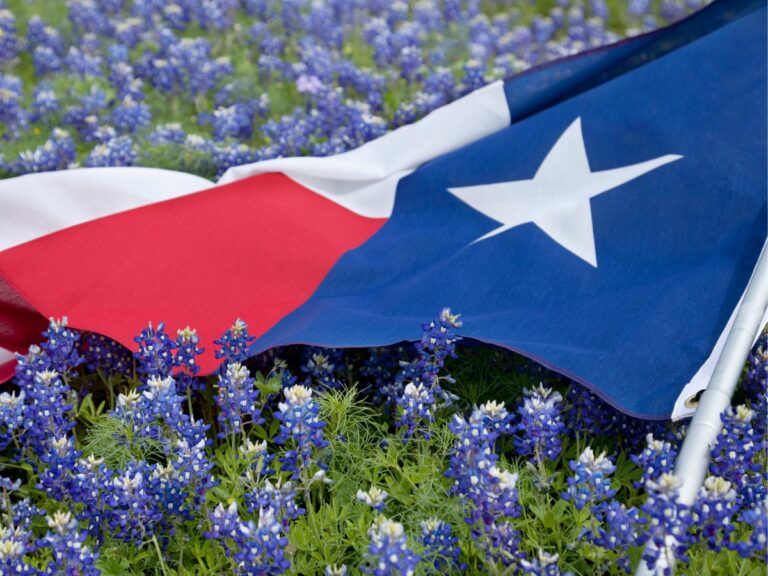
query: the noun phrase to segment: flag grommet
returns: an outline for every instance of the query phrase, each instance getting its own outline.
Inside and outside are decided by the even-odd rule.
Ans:
[[[698,407],[700,400],[704,390],[700,390],[695,394],[687,398],[684,402],[685,408],[693,409]]]

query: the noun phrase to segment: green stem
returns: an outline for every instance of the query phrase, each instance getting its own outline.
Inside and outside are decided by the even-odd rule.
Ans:
[[[163,574],[169,574],[169,571],[165,563],[159,544],[155,535],[152,536],[152,541],[155,547]]]

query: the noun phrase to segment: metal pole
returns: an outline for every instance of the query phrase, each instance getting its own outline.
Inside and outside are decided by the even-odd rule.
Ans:
[[[764,246],[714,371],[689,427],[676,462],[675,474],[682,482],[678,498],[681,503],[690,506],[694,503],[706,476],[709,464],[710,450],[722,428],[721,413],[729,406],[748,355],[768,306],[768,241]],[[635,576],[649,576],[655,573],[647,568],[646,562],[641,560]]]

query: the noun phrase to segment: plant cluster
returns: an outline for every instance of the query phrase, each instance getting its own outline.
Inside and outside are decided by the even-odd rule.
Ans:
[[[704,4],[707,0],[642,0],[623,3],[606,0],[564,0],[521,3],[512,9],[504,0],[419,0],[415,1],[335,0],[0,0],[0,173],[9,176],[81,166],[156,166],[216,177],[232,166],[278,157],[303,155],[324,156],[352,149],[495,80],[508,78],[537,64],[599,46],[672,22]]]
[[[768,363],[765,333],[749,358],[741,398],[722,415],[724,428],[712,450],[710,473],[693,507],[683,506],[676,498],[680,482],[672,468],[685,426],[634,420],[616,411],[586,390],[509,353],[487,347],[459,346],[461,318],[446,308],[424,327],[422,340],[384,350],[346,351],[290,346],[250,360],[246,351],[253,338],[241,319],[217,341],[222,368],[212,376],[200,377],[194,359],[200,352],[195,331],[187,327],[170,336],[162,323],[141,331],[134,354],[107,339],[69,329],[65,320],[51,321],[42,343],[20,357],[11,387],[0,394],[0,561],[3,573],[26,574],[456,574],[627,574],[642,559],[660,575],[670,573],[672,557],[695,573],[759,574],[765,569],[768,444],[763,433]],[[499,400],[479,398],[448,371],[481,375],[473,363],[495,366],[487,391],[502,390]],[[371,371],[371,362],[400,354],[406,357]],[[415,388],[424,392],[416,403],[408,391]]]

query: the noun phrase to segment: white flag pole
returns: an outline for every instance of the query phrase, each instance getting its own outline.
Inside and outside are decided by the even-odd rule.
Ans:
[[[737,314],[709,383],[702,395],[697,409],[689,427],[676,462],[675,474],[681,481],[678,498],[681,503],[689,506],[693,505],[706,476],[710,458],[710,450],[722,428],[720,416],[730,404],[745,363],[768,307],[768,241],[763,248]],[[649,576],[656,573],[649,569],[645,562],[641,560],[635,576]],[[674,558],[668,549],[666,558]]]

